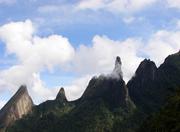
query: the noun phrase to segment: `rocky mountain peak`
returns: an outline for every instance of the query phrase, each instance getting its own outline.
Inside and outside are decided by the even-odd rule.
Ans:
[[[120,57],[116,57],[115,66],[114,70],[113,71],[110,75],[106,76],[100,75],[102,76],[96,77],[94,77],[90,80],[89,84],[82,97],[82,100],[96,100],[100,99],[104,101],[109,105],[111,109],[119,107],[125,107],[128,105],[132,105],[133,107],[133,104],[130,98],[128,93],[128,89],[122,77],[122,72],[121,67],[122,63]]]
[[[20,95],[27,94],[28,94],[28,91],[26,85],[21,85],[17,92],[16,93],[14,97],[20,97]]]
[[[137,75],[135,76],[141,76],[142,79],[143,77],[147,79],[154,79],[155,77],[155,73],[156,75],[157,68],[155,63],[149,59],[144,59],[140,64],[138,68],[139,69],[137,69],[135,74]]]
[[[135,73],[135,76],[129,81],[127,85],[129,92],[129,94],[131,98],[135,104],[136,106],[141,108],[142,104],[145,106],[141,109],[143,109],[147,112],[151,111],[152,109],[150,108],[154,108],[155,109],[157,107],[151,107],[151,104],[154,104],[154,99],[152,99],[151,93],[152,93],[151,89],[154,88],[155,88],[155,82],[157,78],[158,69],[157,68],[154,62],[149,59],[144,59],[140,64]],[[148,104],[147,102],[148,99]]]
[[[180,58],[179,60],[180,56],[180,49],[179,52],[176,53],[168,56],[165,60],[164,63],[165,65],[169,64],[167,65],[175,65],[179,67],[180,65]],[[161,64],[161,66],[162,66],[162,65]]]
[[[121,59],[118,55],[116,58],[115,65],[120,64],[121,65],[122,64]]]
[[[121,68],[122,64],[121,59],[119,56],[117,56],[115,62],[115,66],[111,75],[112,77],[116,78],[120,79],[118,78],[122,79],[123,78],[123,74]]]
[[[65,91],[64,88],[60,88],[60,89],[56,97],[56,100],[64,102],[67,102],[67,99],[65,95]]]
[[[28,93],[28,91],[25,85],[22,85],[14,95],[1,110],[0,113],[0,131],[2,131],[3,132],[7,126],[11,125],[14,121],[21,118],[25,115],[29,113],[32,109],[33,105],[33,102],[31,98]]]

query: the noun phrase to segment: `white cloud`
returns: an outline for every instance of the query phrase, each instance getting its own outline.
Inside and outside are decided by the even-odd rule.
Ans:
[[[47,88],[45,84],[41,79],[39,74],[34,73],[32,77],[33,77],[32,81],[34,81],[30,84],[32,84],[30,91],[31,94],[32,92],[32,97],[36,103],[37,101],[38,103],[46,100],[50,100],[55,99],[56,96],[60,88],[56,87],[58,88],[50,88],[52,89]]]
[[[144,58],[145,55],[147,57],[156,62],[157,66],[159,66],[164,60],[168,55],[178,52],[180,48],[180,41],[179,37],[180,35],[180,31],[172,31],[160,30],[155,33],[146,41],[142,41],[142,39],[138,38],[129,38],[123,41],[118,41],[112,40],[105,36],[96,36],[94,37],[92,42],[92,46],[88,46],[82,45],[77,49],[72,67],[72,69],[80,74],[94,74],[109,73],[113,70],[115,58],[116,56],[120,56],[122,60],[122,69],[125,81],[126,80],[127,81],[131,78],[139,64]]]
[[[180,9],[180,0],[167,0],[168,6],[172,8],[176,8]]]
[[[38,76],[33,77],[35,76],[33,75],[38,75],[42,70],[46,70],[47,68],[50,72],[51,71],[56,67],[60,67],[72,59],[74,55],[74,50],[67,38],[65,38],[59,35],[52,35],[48,37],[44,38],[39,37],[34,35],[35,31],[34,27],[31,21],[29,20],[24,21],[26,22],[12,22],[4,25],[0,27],[0,39],[4,42],[6,46],[7,54],[13,54],[17,56],[17,61],[19,61],[19,64],[13,66],[8,69],[7,69],[0,71],[0,89],[8,89],[12,91],[15,91],[19,86],[23,84],[27,84],[27,86],[31,88],[36,87],[37,89],[37,83],[39,83],[38,86],[42,86],[39,92],[46,91],[48,90],[44,88],[42,91],[43,85],[41,85],[40,81],[35,81],[33,80],[38,80]],[[43,93],[41,97],[42,98],[40,101],[45,98],[47,99],[47,95]]]
[[[73,65],[73,70],[74,70],[82,74],[92,74],[96,73],[97,74],[104,73],[108,73],[112,71],[114,67],[114,63],[116,56],[120,56],[122,59],[122,69],[124,73],[124,77],[126,81],[133,75],[133,73],[142,59],[142,58],[137,56],[138,53],[141,46],[142,45],[140,40],[136,39],[129,39],[122,41],[115,41],[110,39],[105,36],[101,37],[102,36],[96,36],[93,38],[93,42],[92,47],[88,47],[84,45],[81,45],[77,51],[75,57]]]
[[[71,59],[74,53],[74,50],[67,38],[65,38],[59,35],[52,35],[46,38],[42,38],[34,35],[35,30],[30,20],[26,20],[25,22],[13,22],[0,27],[0,38],[5,42],[8,54],[15,54],[22,63],[25,64],[31,65],[32,63],[37,65],[37,69],[39,67],[47,67],[49,68],[55,65],[59,65]]]
[[[35,29],[34,29],[32,24],[30,20],[26,20],[25,22],[15,22],[17,23],[12,22],[4,25],[0,27],[0,36],[1,40],[3,40],[6,44],[6,46],[8,54],[16,53],[17,57],[21,59],[21,60],[26,59],[27,55],[28,57],[30,53],[32,48],[31,42],[32,38],[32,35]]]
[[[68,100],[73,100],[78,99],[82,95],[88,84],[90,79],[91,79],[93,75],[85,75],[76,79],[69,85],[63,86],[65,88],[66,94]]]
[[[114,13],[127,13],[125,14],[132,13],[138,11],[139,11],[152,4],[158,0],[83,0],[78,4],[77,9],[84,10],[84,9],[101,10],[105,10],[110,11]]]
[[[157,65],[160,65],[168,55],[172,54],[176,52],[180,49],[180,40],[179,35],[180,37],[180,31],[171,31],[161,30],[152,35],[147,44],[147,45],[144,50],[144,53],[148,55],[152,60],[156,62]]]

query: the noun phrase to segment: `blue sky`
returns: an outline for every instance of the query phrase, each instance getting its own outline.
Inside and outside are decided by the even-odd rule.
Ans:
[[[155,61],[158,66],[162,63],[165,57],[169,54],[177,52],[180,48],[180,40],[178,36],[180,35],[180,0],[89,0],[14,0],[0,0],[0,88],[0,108],[10,98],[20,85],[25,83],[28,87],[29,92],[33,99],[37,104],[48,99],[53,99],[61,86],[65,87],[66,93],[69,100],[76,99],[81,96],[90,78],[95,75],[103,73],[108,74],[113,69],[115,56],[119,55],[122,59],[123,63],[122,69],[124,74],[124,78],[127,82],[134,73],[139,63],[145,58],[149,58]]]

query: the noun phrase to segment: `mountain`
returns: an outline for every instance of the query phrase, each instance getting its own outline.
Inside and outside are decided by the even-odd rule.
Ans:
[[[153,97],[154,95],[152,88],[156,87],[155,86],[155,82],[158,68],[157,70],[157,68],[154,62],[149,60],[145,59],[140,64],[135,73],[135,76],[128,82],[127,87],[129,88],[129,92],[130,96],[134,102],[136,106],[146,111],[152,111],[152,108],[157,108],[152,106],[154,104],[156,104],[156,99],[155,101]]]
[[[109,107],[111,109],[119,107],[127,107],[128,105],[132,105],[133,107],[133,104],[130,98],[128,93],[128,89],[123,79],[121,68],[121,61],[120,57],[117,57],[115,63],[115,67],[113,71],[110,75],[104,76],[106,75],[101,75],[98,77],[93,77],[90,81],[88,86],[81,98],[81,101],[86,101],[102,99]]]
[[[7,132],[60,132],[58,131],[65,132],[140,132],[150,130],[147,132],[155,132],[153,128],[155,125],[158,131],[162,126],[164,126],[163,130],[169,130],[174,126],[176,131],[172,132],[178,132],[179,128],[179,103],[180,79],[180,52],[169,56],[165,60],[163,64],[157,67],[153,61],[146,59],[141,62],[134,75],[130,81],[126,85],[123,79],[123,76],[121,68],[122,64],[120,57],[116,57],[115,66],[111,74],[105,75],[101,75],[98,77],[93,77],[90,81],[82,97],[74,101],[68,101],[66,98],[64,89],[61,88],[55,100],[49,100],[37,106],[34,106],[31,112],[24,117],[12,124],[7,130]],[[165,115],[169,115],[169,118]]]
[[[175,92],[176,88],[180,86],[180,52],[176,53],[167,57],[162,65],[161,64],[159,68],[157,68],[154,62],[146,59],[143,61],[141,63],[136,71],[135,76],[128,82],[127,86],[129,89],[129,93],[136,106],[141,109],[146,113],[152,113],[152,111],[158,111],[160,107],[166,103],[166,99],[170,96]]]
[[[158,68],[157,83],[158,81],[157,85],[160,90],[159,92],[159,96],[161,100],[162,101],[160,106],[161,106],[160,110],[150,115],[143,123],[137,131],[138,132],[142,132],[146,131],[149,132],[160,131],[165,132],[163,131],[172,132],[179,132],[180,130],[179,124],[180,120],[180,73],[180,50],[178,53],[171,55],[166,58],[164,63]]]
[[[28,93],[26,86],[21,86],[17,92],[15,94],[7,103],[1,110],[0,113],[0,132],[1,132],[5,131],[6,127],[7,127],[12,124],[17,120],[20,119],[32,110],[33,104],[33,102],[31,98]]]
[[[67,97],[66,99],[64,88],[61,88],[58,93],[56,97],[56,101],[57,100],[61,101],[65,103],[68,102]]]
[[[122,129],[128,131],[127,125],[122,122],[129,120],[129,116],[134,113],[132,112],[136,109],[134,104],[130,98],[128,93],[128,89],[123,79],[121,68],[121,61],[120,57],[117,57],[115,63],[115,67],[111,74],[107,75],[101,75],[98,77],[93,77],[90,81],[84,93],[81,98],[75,101],[70,102],[66,100],[64,89],[60,90],[55,100],[50,100],[43,103],[33,108],[33,112],[24,118],[16,122],[13,126],[8,129],[9,132],[19,132],[30,131],[39,132],[44,131],[51,132],[49,131],[57,132],[60,130],[66,132],[103,132],[105,131],[110,132],[119,130],[116,124],[121,123]]]

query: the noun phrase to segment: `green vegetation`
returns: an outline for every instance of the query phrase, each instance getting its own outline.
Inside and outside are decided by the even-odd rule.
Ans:
[[[60,132],[58,131],[65,132],[115,132],[120,130],[124,130],[128,132],[132,132],[129,130],[133,128],[129,128],[123,126],[125,125],[129,125],[127,123],[131,116],[135,111],[135,109],[130,110],[126,109],[119,108],[114,110],[114,111],[109,110],[107,106],[104,102],[103,100],[99,99],[95,101],[97,102],[92,101],[84,102],[77,106],[76,107],[72,104],[67,104],[62,106],[58,108],[58,107],[54,108],[52,105],[48,108],[49,110],[42,111],[44,110],[42,109],[48,107],[49,104],[52,104],[52,102],[40,107],[35,109],[31,114],[22,119],[18,121],[6,131],[10,132],[25,132],[23,131],[30,132]]]
[[[180,90],[178,90],[175,95],[170,98],[167,103],[167,105],[158,112],[153,115],[146,120],[142,125],[138,132],[145,132],[143,131],[150,132],[180,132]]]

